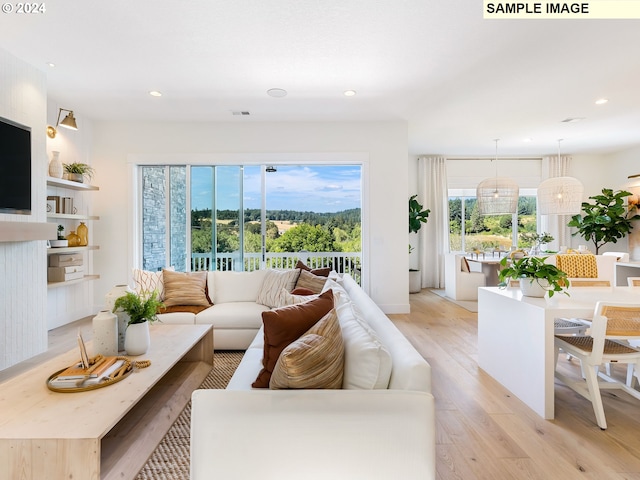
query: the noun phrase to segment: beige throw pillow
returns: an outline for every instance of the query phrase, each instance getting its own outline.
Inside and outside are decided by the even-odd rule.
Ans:
[[[300,274],[295,285],[295,288],[305,288],[310,290],[316,293],[321,293],[325,284],[327,280],[327,277],[318,276],[304,270],[300,270]]]
[[[175,306],[195,305],[208,306],[211,304],[206,294],[207,271],[186,273],[163,270],[165,294],[164,306],[168,307]]]
[[[342,388],[344,365],[344,344],[340,325],[334,308],[297,340],[292,343],[283,350],[277,361],[271,377],[269,385],[271,389],[338,389]]]
[[[283,288],[289,292],[294,289],[299,272],[296,268],[292,270],[268,270],[266,274],[256,300],[256,303],[273,308],[279,307],[281,292]]]

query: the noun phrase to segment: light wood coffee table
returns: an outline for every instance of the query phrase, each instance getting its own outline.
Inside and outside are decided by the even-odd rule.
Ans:
[[[48,480],[77,479],[88,480],[111,479],[127,480],[134,478],[190,399],[192,391],[200,385],[213,366],[213,331],[210,325],[163,325],[151,326],[151,346],[147,354],[131,358],[139,360],[149,359],[152,366],[135,371],[118,383],[92,391],[73,393],[55,393],[46,388],[46,379],[53,373],[77,361],[80,357],[77,349],[49,360],[38,367],[0,384],[0,479]],[[92,355],[91,342],[87,342],[88,350]]]

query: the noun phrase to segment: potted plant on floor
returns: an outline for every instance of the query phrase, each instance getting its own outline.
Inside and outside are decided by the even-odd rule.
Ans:
[[[502,268],[498,274],[501,288],[509,286],[510,280],[518,280],[523,296],[540,297],[544,297],[545,293],[549,291],[549,299],[557,292],[561,292],[568,295],[567,289],[570,284],[566,273],[560,270],[554,265],[545,263],[545,257],[538,257],[529,256],[511,261],[506,257],[501,260],[500,264]]]
[[[150,294],[139,294],[132,292],[127,292],[122,296],[116,299],[112,311],[115,313],[117,309],[122,309],[129,317],[125,338],[125,349],[128,355],[141,355],[147,352],[150,345],[149,324],[157,320],[157,310],[164,305],[158,298],[158,292],[154,291]]]
[[[593,243],[595,248],[595,255],[599,253],[599,248],[608,243],[615,243],[630,233],[633,227],[632,221],[640,219],[636,209],[629,209],[625,203],[625,198],[633,194],[623,190],[615,192],[611,189],[602,189],[602,194],[589,197],[594,203],[582,202],[583,215],[578,214],[573,216],[567,226],[578,228],[572,235],[581,235],[585,240]]]
[[[423,225],[427,223],[430,210],[428,209],[423,209],[423,206],[417,200],[417,195],[414,195],[409,198],[409,233],[418,233]],[[421,291],[421,282],[420,271],[417,269],[409,269],[409,289],[410,293],[416,293]],[[410,244],[409,246],[409,254],[413,249]]]
[[[70,164],[64,164],[63,166],[69,180],[81,183],[85,182],[84,181],[84,177],[86,177],[90,180],[94,173],[94,169],[90,165],[83,163],[79,163],[75,162]]]

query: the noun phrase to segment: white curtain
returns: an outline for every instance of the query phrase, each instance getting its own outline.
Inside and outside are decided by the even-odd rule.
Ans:
[[[420,157],[418,161],[418,199],[424,207],[430,209],[430,213],[428,223],[422,227],[419,233],[419,260],[422,288],[444,288],[444,255],[448,251],[449,237],[448,191],[446,169],[446,159],[442,157]]]
[[[560,246],[571,246],[571,232],[567,224],[571,220],[571,215],[542,215],[540,218],[540,225],[539,232],[548,232],[556,239],[548,247],[553,250],[558,250]],[[567,176],[571,165],[571,156],[551,156],[549,157],[543,157],[542,164],[542,180],[553,177]]]

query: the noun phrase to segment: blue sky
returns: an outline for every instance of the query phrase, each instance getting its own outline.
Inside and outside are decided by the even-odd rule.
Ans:
[[[361,207],[361,167],[357,165],[290,166],[276,165],[277,172],[267,173],[267,210],[291,210],[321,212],[334,212]],[[240,168],[236,166],[222,166],[217,168],[218,198],[217,209],[235,209],[239,208],[240,182]],[[211,209],[211,196],[212,188],[211,167],[192,167],[192,209]],[[260,166],[244,166],[244,208],[261,208]]]

